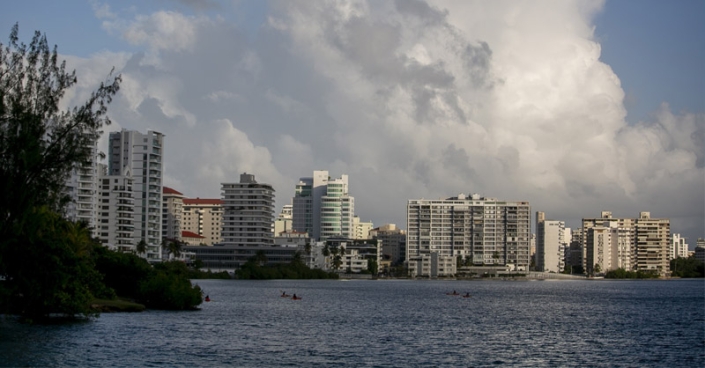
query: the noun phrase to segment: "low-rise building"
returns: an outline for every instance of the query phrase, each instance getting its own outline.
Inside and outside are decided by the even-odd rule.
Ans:
[[[408,262],[408,268],[409,276],[414,277],[419,277],[419,276],[435,278],[436,277],[450,277],[455,275],[457,271],[456,259],[453,257],[440,255],[437,251],[430,253],[415,257]]]

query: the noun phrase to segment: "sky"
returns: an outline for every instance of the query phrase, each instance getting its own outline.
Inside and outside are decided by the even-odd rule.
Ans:
[[[113,68],[123,79],[120,92],[108,109],[113,123],[104,130],[155,130],[165,134],[165,184],[191,197],[218,198],[222,182],[237,182],[244,171],[275,187],[278,209],[290,202],[297,181],[317,170],[328,170],[333,178],[348,174],[357,216],[376,225],[392,223],[406,229],[406,206],[408,199],[433,199],[473,193],[509,201],[530,201],[533,211],[544,211],[548,219],[565,220],[568,227],[578,227],[582,218],[598,217],[601,210],[612,211],[615,217],[637,217],[642,210],[654,217],[671,219],[671,231],[687,237],[692,250],[698,237],[705,237],[705,0],[543,1],[257,1],[241,0],[49,1],[27,0],[4,4],[0,17],[0,41],[5,45],[12,25],[19,23],[20,39],[28,43],[35,30],[42,31],[78,76],[78,84],[66,94],[62,104],[67,107],[83,102]]]

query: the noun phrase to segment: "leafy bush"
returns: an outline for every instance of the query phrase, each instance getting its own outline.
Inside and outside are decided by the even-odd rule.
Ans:
[[[138,300],[143,303],[149,308],[171,310],[188,310],[193,309],[202,302],[202,291],[198,285],[193,286],[188,279],[177,273],[174,273],[167,269],[160,269],[140,284]]]

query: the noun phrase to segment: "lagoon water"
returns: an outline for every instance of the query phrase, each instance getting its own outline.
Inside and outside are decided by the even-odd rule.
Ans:
[[[170,367],[219,366],[256,367],[285,366],[322,367],[404,367],[425,366],[444,367],[497,366],[520,367],[705,367],[705,282],[701,280],[656,281],[536,281],[288,280],[266,281],[196,280],[213,299],[194,312],[155,312],[106,314],[87,322],[41,326],[21,325],[12,317],[0,317],[0,366]],[[446,295],[453,290],[472,293],[470,298]],[[282,291],[303,297],[297,301],[280,297]]]

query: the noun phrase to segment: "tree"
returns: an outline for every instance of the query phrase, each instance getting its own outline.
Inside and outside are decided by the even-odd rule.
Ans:
[[[69,201],[64,191],[66,181],[73,169],[78,168],[92,159],[94,144],[99,137],[103,126],[111,123],[107,115],[107,107],[118,90],[121,79],[119,75],[101,84],[84,104],[65,111],[60,111],[59,104],[67,89],[77,83],[75,72],[66,72],[65,62],[58,63],[57,49],[50,50],[45,36],[36,31],[29,45],[18,42],[18,24],[11,29],[8,46],[0,44],[0,177],[4,179],[0,181],[0,239],[5,239],[24,225],[29,211],[40,206],[47,206],[50,210],[61,212]]]
[[[100,284],[100,277],[96,276],[90,260],[91,242],[87,227],[64,220],[58,215],[64,211],[69,198],[65,191],[65,184],[72,171],[81,167],[93,159],[95,143],[100,136],[102,127],[110,123],[107,113],[107,106],[119,88],[120,76],[113,77],[110,72],[107,80],[98,87],[83,104],[63,111],[58,107],[65,92],[77,82],[75,72],[66,72],[65,62],[59,62],[56,46],[51,50],[45,36],[36,31],[29,45],[19,42],[17,23],[11,30],[8,45],[0,44],[0,276],[6,279],[0,285],[1,304],[9,303],[3,307],[30,319],[45,317],[50,314],[57,313],[67,316],[91,314],[87,301],[101,291],[96,288],[96,283]]]
[[[593,267],[593,274],[599,274],[601,271],[601,267],[597,262]]]
[[[26,226],[24,232],[15,234],[7,242],[4,258],[7,262],[4,266],[6,279],[0,286],[5,289],[2,294],[7,295],[1,302],[3,311],[18,314],[28,321],[40,321],[53,314],[71,317],[78,315],[90,316],[94,314],[89,307],[89,303],[94,296],[111,296],[112,294],[103,287],[101,276],[97,273],[89,256],[91,252],[85,249],[84,244],[90,244],[90,236],[84,232],[73,232],[75,225],[45,207],[39,207],[25,215]]]
[[[175,258],[179,258],[181,255],[182,246],[181,242],[177,241],[171,241],[168,246],[168,250],[170,254],[174,255]]]
[[[339,269],[342,264],[342,258],[339,254],[335,254],[333,258],[333,262],[332,264],[334,269],[337,270]]]
[[[147,249],[147,244],[143,238],[136,246],[135,250],[138,254],[142,254],[146,253]]]
[[[371,258],[370,257],[367,261],[368,265],[368,269],[372,275],[377,275],[378,273],[378,265],[377,261]]]

